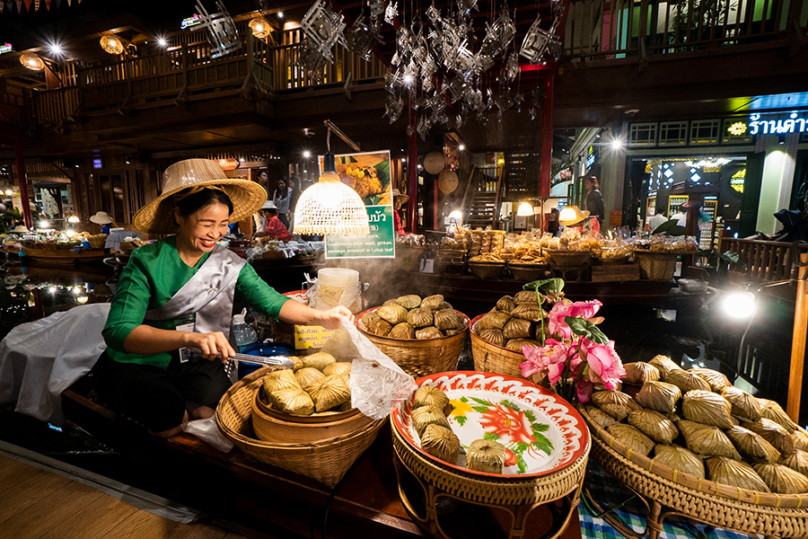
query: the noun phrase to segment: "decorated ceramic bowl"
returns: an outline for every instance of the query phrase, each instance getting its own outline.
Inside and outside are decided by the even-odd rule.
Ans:
[[[417,380],[418,387],[426,385],[438,387],[448,396],[453,409],[447,417],[453,431],[459,438],[462,448],[457,463],[447,463],[421,450],[420,439],[411,421],[412,397],[392,412],[393,425],[407,442],[427,458],[469,474],[499,477],[503,476],[536,477],[554,473],[577,461],[585,452],[589,442],[588,430],[580,414],[567,402],[554,393],[527,380],[489,372],[455,371],[434,374]],[[495,440],[506,446],[506,460],[502,474],[484,473],[466,469],[464,452],[473,441],[482,438]]]

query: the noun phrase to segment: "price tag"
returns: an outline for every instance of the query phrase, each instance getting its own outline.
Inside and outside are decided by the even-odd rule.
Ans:
[[[422,259],[420,266],[420,272],[427,273],[434,273],[434,259]]]
[[[332,337],[336,330],[330,330],[326,329],[321,326],[310,326],[294,325],[294,344],[296,350],[303,350],[311,348],[322,348],[328,340]]]

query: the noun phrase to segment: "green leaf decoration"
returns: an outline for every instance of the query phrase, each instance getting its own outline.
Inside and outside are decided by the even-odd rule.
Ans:
[[[549,457],[554,449],[552,442],[546,437],[538,430],[537,430],[534,425],[533,434],[535,440],[537,440],[532,444],[537,450],[544,451]]]
[[[471,397],[472,400],[479,404],[484,406],[489,407],[493,406],[493,404],[487,400],[475,398],[476,397]]]
[[[603,344],[608,344],[608,339],[606,336],[596,325],[589,321],[579,318],[567,316],[569,317],[565,317],[565,321],[570,327],[573,333],[577,335],[584,336],[596,343]]]
[[[472,406],[472,410],[476,412],[483,413],[487,413],[488,411],[488,407],[482,406]]]
[[[524,413],[527,418],[531,423],[535,423],[537,419],[535,415],[532,410],[526,410]]]
[[[488,432],[484,433],[483,439],[495,441],[500,439],[500,437],[498,434],[491,432]]]
[[[654,228],[653,234],[679,235],[682,234],[671,234],[670,231],[680,228],[684,229],[684,227],[679,227],[678,223],[678,219],[669,219],[668,221],[660,225],[655,229]]]
[[[530,445],[524,442],[517,442],[515,452],[520,454],[527,450],[529,446]]]
[[[527,469],[527,467],[526,463],[521,454],[517,453],[516,452],[517,458],[517,463],[519,471],[519,473],[525,473]]]
[[[464,426],[465,422],[467,421],[467,417],[465,416],[455,416],[455,419],[460,426]]]
[[[462,402],[467,403],[468,401],[468,399],[464,396],[459,399]]]
[[[518,412],[521,409],[515,404],[514,404],[507,400],[503,400],[501,401],[500,402],[501,406],[506,407]]]
[[[560,293],[564,287],[564,283],[563,279],[557,278],[552,278],[550,279],[539,280],[528,283],[523,286],[523,290],[540,290],[548,293],[555,294]]]
[[[547,432],[550,428],[548,424],[540,423],[536,423],[532,425],[532,429],[535,431],[542,432]]]

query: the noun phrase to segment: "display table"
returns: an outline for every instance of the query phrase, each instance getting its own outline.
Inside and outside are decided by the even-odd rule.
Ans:
[[[105,244],[105,249],[110,249],[115,250],[119,249],[120,243],[126,240],[126,238],[137,239],[142,239],[140,232],[136,231],[118,230],[111,230],[107,237]]]

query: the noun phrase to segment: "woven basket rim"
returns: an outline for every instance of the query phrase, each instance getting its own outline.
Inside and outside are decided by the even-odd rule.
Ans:
[[[689,255],[687,254],[695,255],[697,251],[678,250],[672,251],[653,251],[645,249],[635,249],[637,248],[631,250],[637,254],[645,255],[650,256],[670,256]]]
[[[502,346],[496,345],[482,338],[476,330],[476,325],[487,313],[483,313],[472,319],[469,328],[469,332],[472,337],[478,339],[486,345],[494,347],[498,349],[514,355],[518,359],[524,359],[523,354]]]
[[[456,309],[453,310],[464,317],[465,328],[461,332],[443,337],[431,339],[398,339],[385,336],[381,336],[370,332],[361,325],[361,319],[364,314],[372,312],[382,307],[383,305],[370,308],[360,313],[355,316],[355,325],[362,333],[373,338],[387,340],[396,343],[416,343],[420,342],[425,343],[430,343],[439,342],[460,336],[465,336],[465,333],[469,330],[470,324],[470,318],[466,315]]]
[[[468,265],[473,266],[505,266],[506,262],[505,261],[501,262],[489,261],[470,261],[469,260]]]
[[[520,269],[531,269],[536,268],[547,267],[550,265],[546,262],[531,264],[533,263],[517,263],[507,262],[508,267],[512,267]]]
[[[600,441],[617,453],[619,458],[675,484],[680,487],[694,490],[703,496],[719,499],[727,499],[742,503],[748,503],[752,505],[782,509],[808,507],[808,493],[798,494],[782,494],[761,492],[729,486],[706,479],[700,479],[694,476],[655,462],[646,456],[634,452],[593,421],[582,405],[577,408],[590,429]],[[681,482],[681,480],[690,480],[701,487],[694,488]],[[653,470],[665,471],[668,475],[663,475]]]

